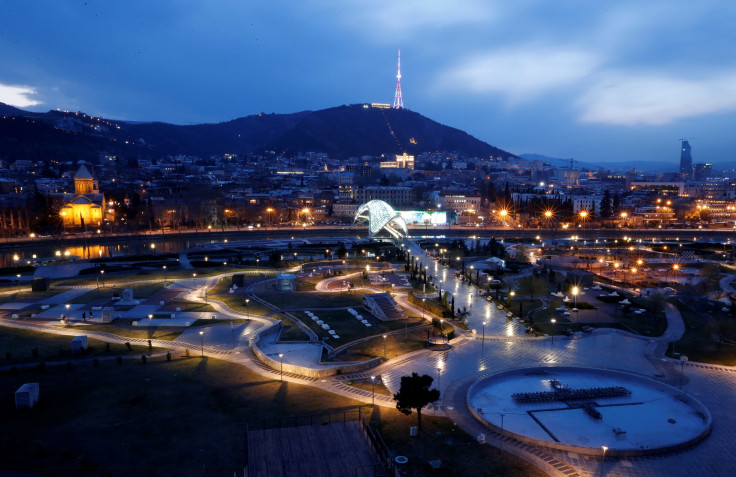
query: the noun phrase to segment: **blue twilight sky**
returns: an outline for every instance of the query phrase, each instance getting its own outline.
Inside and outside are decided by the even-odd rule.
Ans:
[[[181,124],[223,121],[260,112],[288,113],[362,102],[393,102],[398,48],[402,53],[402,87],[405,106],[439,122],[461,129],[483,140],[518,154],[531,152],[586,161],[653,160],[679,162],[679,138],[690,138],[695,162],[736,160],[736,2],[729,0],[618,0],[614,1],[530,0],[505,1],[361,0],[178,0],[0,0],[0,101],[31,110],[68,109],[116,119],[164,121]]]

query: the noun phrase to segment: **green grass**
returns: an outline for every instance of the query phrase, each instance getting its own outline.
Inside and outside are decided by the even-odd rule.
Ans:
[[[86,330],[104,332],[110,333],[121,337],[147,339],[156,339],[173,341],[181,335],[182,331],[180,328],[158,327],[146,327],[138,328],[132,326],[132,321],[138,320],[120,319],[115,319],[112,323],[106,324],[99,324],[77,325],[73,327],[79,331]]]
[[[122,344],[110,343],[110,351],[106,351],[106,346],[105,342],[88,337],[88,349],[86,353],[78,355],[71,355],[71,336],[2,327],[0,333],[0,365],[9,365],[36,362],[75,359],[121,355],[148,352],[148,346],[132,346],[131,352]],[[37,348],[37,357],[33,352],[33,348]],[[7,353],[11,353],[11,359],[7,360]]]
[[[258,295],[259,297],[281,309],[295,309],[308,310],[314,308],[335,308],[358,307],[362,306],[362,296],[368,292],[360,290],[355,290],[348,293],[327,293],[308,292],[286,293],[271,293]]]
[[[356,308],[357,312],[367,319],[372,326],[368,328],[345,310],[337,310],[315,311],[315,315],[335,330],[340,339],[336,339],[303,312],[292,312],[320,337],[327,338],[327,342],[335,347],[364,337],[388,332],[414,326],[420,324],[423,320],[400,320],[384,322],[376,319],[362,308]]]
[[[281,320],[284,327],[279,337],[279,341],[308,341],[309,337],[305,331],[290,318],[282,314],[273,315],[272,318]]]
[[[122,296],[124,289],[132,289],[134,300],[149,298],[163,289],[164,283],[142,283],[140,284],[133,284],[121,286],[110,286],[100,287],[99,290],[95,289],[77,297],[70,301],[70,303],[77,304],[86,304],[99,298],[111,299],[114,296]]]
[[[385,341],[385,354],[387,360],[410,352],[423,349],[429,346],[427,340],[427,333],[431,330],[431,326],[427,325],[418,329],[408,330],[407,333],[401,333],[393,335],[388,335]],[[380,334],[372,339],[362,342],[350,347],[338,355],[335,359],[338,361],[348,362],[353,361],[362,361],[378,357],[384,357],[384,340]]]
[[[710,316],[704,316],[677,301],[672,300],[682,315],[686,328],[683,337],[667,349],[667,356],[676,358],[680,355],[687,355],[689,360],[706,363],[730,366],[736,365],[736,346],[720,342],[714,338],[709,322]],[[721,319],[725,314],[719,311],[712,317]]]
[[[80,363],[70,372],[62,368],[48,368],[45,373],[19,371],[19,375],[0,374],[0,389],[14,390],[26,382],[40,382],[41,401],[33,411],[14,411],[12,391],[0,395],[0,411],[4,429],[12,430],[12,438],[0,437],[0,460],[4,469],[58,476],[135,476],[145,469],[145,475],[159,476],[170,475],[194,476],[209,475],[229,475],[244,468],[247,454],[245,424],[250,419],[274,418],[315,413],[330,409],[344,409],[359,405],[356,401],[328,393],[313,387],[264,378],[241,366],[213,359],[193,357],[171,361],[125,362],[122,366],[112,362],[101,362],[98,368]],[[151,449],[167,449],[152,453]]]
[[[451,419],[422,415],[422,429],[417,437],[409,438],[409,427],[417,425],[416,413],[406,416],[393,409],[379,408],[372,417],[371,422],[377,423],[388,447],[394,454],[408,457],[408,463],[401,466],[403,476],[414,477],[445,475],[472,476],[539,477],[546,475],[522,459],[491,446],[478,444],[475,439],[453,424]],[[428,463],[433,460],[438,460],[442,462],[440,470],[432,470]]]

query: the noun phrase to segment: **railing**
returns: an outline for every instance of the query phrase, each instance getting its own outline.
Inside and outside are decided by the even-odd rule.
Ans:
[[[374,449],[385,466],[390,476],[391,475],[398,476],[399,474],[392,456],[385,442],[379,432],[372,429],[366,421],[362,412],[359,408],[359,420],[361,427],[371,446]]]

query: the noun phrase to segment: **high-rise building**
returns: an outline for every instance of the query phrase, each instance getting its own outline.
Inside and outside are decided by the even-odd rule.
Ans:
[[[709,177],[711,177],[712,173],[712,164],[708,163],[698,163],[693,165],[694,173],[694,180],[703,180]]]
[[[680,175],[684,178],[693,178],[693,170],[691,152],[691,147],[688,141],[683,139],[682,142],[680,164],[679,171]]]

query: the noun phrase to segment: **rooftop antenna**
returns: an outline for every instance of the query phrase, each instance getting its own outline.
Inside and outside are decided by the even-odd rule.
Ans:
[[[396,78],[397,76],[397,82],[394,101],[393,106],[394,109],[404,109],[402,96],[400,78],[401,80],[400,65],[400,49],[398,52],[398,68]]]

